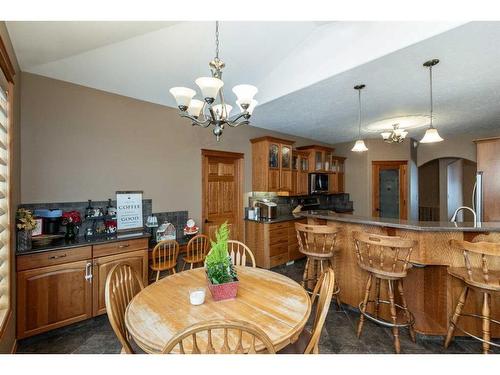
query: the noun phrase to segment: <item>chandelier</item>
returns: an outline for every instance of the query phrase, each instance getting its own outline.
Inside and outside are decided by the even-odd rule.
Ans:
[[[368,149],[365,144],[363,139],[361,139],[361,90],[367,87],[363,84],[361,84],[359,85],[354,86],[354,88],[358,93],[358,138],[355,143],[355,144],[351,150],[351,151],[358,152],[363,152],[368,151]]]
[[[249,120],[254,109],[258,102],[254,98],[258,90],[255,86],[244,84],[236,85],[232,90],[237,98],[236,103],[241,112],[230,118],[230,113],[233,107],[225,102],[223,90],[222,71],[226,64],[219,57],[219,23],[217,20],[215,32],[215,57],[209,64],[211,71],[211,77],[201,77],[194,80],[201,92],[203,100],[193,99],[197,91],[184,87],[174,87],[169,90],[174,97],[180,112],[180,116],[187,118],[192,121],[192,126],[196,125],[205,128],[213,125],[213,132],[218,142],[226,125],[232,127],[250,124]]]
[[[421,139],[420,143],[434,143],[443,141],[443,138],[439,134],[437,129],[433,125],[433,83],[432,68],[439,63],[439,59],[433,59],[428,61],[423,64],[424,67],[429,68],[430,92],[430,126],[426,131],[423,138]]]
[[[408,133],[406,130],[400,128],[398,123],[391,126],[393,127],[392,131],[386,131],[381,133],[381,135],[384,141],[388,143],[402,143],[406,137]]]

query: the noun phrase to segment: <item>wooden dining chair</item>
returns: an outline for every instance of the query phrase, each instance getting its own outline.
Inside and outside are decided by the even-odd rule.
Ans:
[[[163,354],[170,354],[177,346],[180,354],[256,354],[257,350],[263,354],[275,354],[275,349],[273,343],[264,331],[254,324],[246,321],[236,320],[213,320],[195,324],[175,335],[166,345],[163,350]],[[222,334],[223,340],[222,345],[214,345],[214,341],[218,341]]]
[[[491,336],[491,322],[500,326],[500,321],[493,319],[491,315],[491,297],[500,295],[500,270],[497,268],[500,263],[500,243],[487,242],[483,241],[479,242],[471,242],[460,240],[450,240],[451,247],[462,250],[464,259],[464,267],[448,267],[448,274],[462,283],[463,288],[453,314],[450,318],[447,333],[445,340],[444,347],[447,348],[451,342],[456,329],[477,340],[482,342],[483,352],[486,355],[489,351],[491,346],[500,347],[500,344],[492,341]],[[458,323],[460,317],[471,317],[482,321],[482,338],[460,327]],[[462,310],[467,301],[470,290],[473,290],[477,296],[482,296],[482,307],[481,314],[473,313],[462,313]]]
[[[231,258],[232,264],[240,266],[246,266],[248,261],[251,265],[254,269],[256,266],[255,258],[251,250],[244,243],[234,240],[228,240],[228,252]]]
[[[108,274],[105,286],[105,302],[108,318],[115,333],[122,346],[121,353],[132,354],[136,352],[132,347],[125,324],[125,312],[129,303],[135,295],[143,289],[143,283],[130,264],[123,262],[114,266]]]
[[[160,242],[154,247],[152,257],[152,265],[149,267],[154,271],[156,271],[156,281],[158,281],[161,271],[171,271],[174,275],[176,272],[175,268],[177,264],[177,260],[179,252],[179,245],[176,240],[165,240]]]
[[[312,305],[318,297],[318,301],[312,331],[305,329],[300,334],[298,339],[293,343],[287,346],[278,352],[278,354],[319,354],[319,342],[321,334],[329,309],[335,286],[335,278],[334,271],[329,267],[320,277],[312,293],[311,298]]]
[[[190,269],[193,269],[196,264],[203,264],[209,248],[210,246],[210,240],[208,236],[203,234],[198,234],[189,241],[187,245],[186,256],[183,257],[184,263],[183,262],[182,272],[185,268],[186,264],[190,264]]]

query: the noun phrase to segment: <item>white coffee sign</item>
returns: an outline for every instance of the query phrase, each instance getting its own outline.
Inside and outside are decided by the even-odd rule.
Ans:
[[[142,192],[133,192],[135,191],[128,192],[116,192],[117,208],[117,212],[116,216],[117,222],[117,231],[123,231],[137,229],[142,229],[143,227]]]

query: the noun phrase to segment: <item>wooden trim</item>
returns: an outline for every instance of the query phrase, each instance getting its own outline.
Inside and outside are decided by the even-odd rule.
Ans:
[[[202,167],[201,171],[202,193],[202,203],[201,218],[202,222],[200,224],[202,229],[206,215],[206,206],[205,197],[207,186],[207,180],[205,177],[205,171],[207,168],[207,163],[208,157],[217,157],[235,159],[237,168],[235,175],[235,180],[237,183],[236,193],[238,198],[238,201],[236,213],[237,217],[236,221],[238,228],[238,236],[237,240],[243,240],[244,237],[243,202],[244,174],[244,153],[239,153],[215,150],[202,149]]]
[[[478,139],[473,140],[474,143],[478,143],[491,141],[495,141],[500,139],[500,135],[499,137],[493,137]]]
[[[14,341],[13,345],[11,349],[11,354],[15,354],[17,351],[17,339],[14,339]]]
[[[306,146],[302,146],[295,148],[298,150],[304,150],[315,149],[334,153],[335,148],[327,147],[328,146],[314,145],[310,145]]]
[[[201,149],[202,156],[223,157],[227,158],[242,159],[244,158],[244,153],[240,153],[224,151],[215,150]]]
[[[13,83],[14,83],[15,70],[10,59],[7,49],[1,37],[0,40],[0,67],[2,70],[8,82]]]
[[[295,141],[288,140],[280,138],[269,136],[264,136],[262,137],[255,138],[250,140],[251,143],[255,143],[266,140],[272,142],[282,143],[292,145],[296,143]]]
[[[397,167],[399,168],[399,219],[407,220],[408,210],[408,174],[407,172],[408,160],[399,160],[397,161],[372,161],[372,217],[379,217],[379,212],[377,209],[380,193],[379,179],[378,178],[381,169],[385,169]]]
[[[0,342],[3,338],[3,336],[5,332],[6,327],[9,325],[9,322],[13,315],[12,302],[13,301],[12,298],[9,302],[9,308],[7,311],[6,317],[2,326],[0,326]],[[9,286],[11,294],[12,294],[12,285],[14,284],[10,284]]]

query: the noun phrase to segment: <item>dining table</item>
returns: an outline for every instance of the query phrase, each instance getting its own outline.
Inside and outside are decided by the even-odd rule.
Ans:
[[[294,342],[305,327],[311,312],[311,301],[307,292],[295,281],[281,274],[264,269],[242,266],[235,266],[239,284],[236,298],[218,301],[214,300],[208,289],[206,272],[204,268],[198,268],[177,273],[164,278],[146,287],[132,299],[125,312],[125,324],[130,335],[139,347],[147,353],[160,353],[173,336],[194,324],[214,320],[238,320],[248,322],[258,326],[267,334],[277,351]],[[190,300],[190,291],[205,287],[206,295],[204,303],[200,305],[191,305]],[[214,344],[222,346],[223,342],[216,342],[216,340],[223,340],[222,336],[216,336]]]

